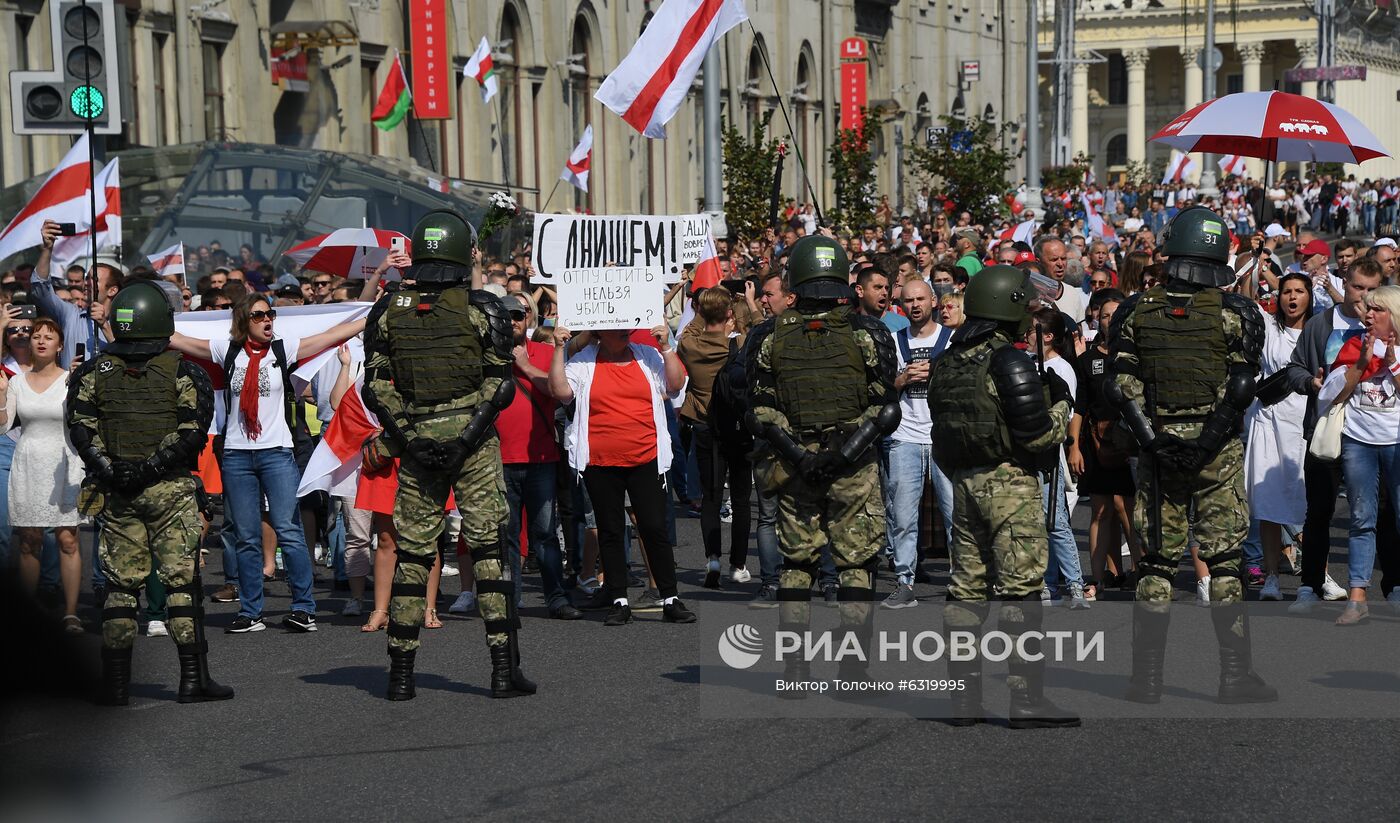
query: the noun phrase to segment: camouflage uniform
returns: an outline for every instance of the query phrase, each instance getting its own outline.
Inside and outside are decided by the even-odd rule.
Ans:
[[[753,419],[762,427],[772,426],[788,435],[807,456],[840,448],[861,426],[874,423],[887,405],[895,402],[893,340],[880,321],[852,313],[846,306],[808,315],[793,309],[752,329],[746,349],[750,407]],[[837,572],[843,622],[849,624],[865,621],[873,595],[876,555],[884,541],[885,517],[876,449],[868,448],[834,476],[815,478],[777,453],[767,442],[761,439],[754,470],[764,493],[777,494],[777,534],[784,561],[779,583],[780,621],[785,624],[808,625],[811,587],[817,577],[821,550],[829,543]],[[779,388],[783,377],[775,369],[774,342],[781,325],[816,324],[848,316],[864,379],[854,385],[864,409],[855,417],[837,424],[815,427],[794,426],[789,418],[799,417],[801,410],[787,408]],[[839,384],[849,378],[834,370],[831,377]]]

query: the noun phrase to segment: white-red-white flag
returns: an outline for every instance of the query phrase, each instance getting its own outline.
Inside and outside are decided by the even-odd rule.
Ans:
[[[1086,194],[1082,194],[1081,199],[1086,215],[1086,226],[1089,230],[1091,239],[1101,239],[1111,247],[1119,246],[1119,242],[1112,224],[1100,215],[1092,199]]]
[[[686,329],[695,316],[693,296],[704,289],[719,286],[724,277],[716,246],[712,235],[707,235],[705,245],[694,269],[688,295],[678,328]]]
[[[343,396],[314,451],[309,458],[298,487],[297,496],[302,497],[314,491],[328,491],[334,494],[353,494],[362,460],[362,445],[380,429],[376,418],[364,405],[359,391],[353,382]]]
[[[588,182],[591,164],[591,155],[593,140],[591,124],[586,127],[578,144],[571,153],[562,172],[560,179],[568,182],[585,192],[588,192]]]
[[[99,254],[110,252],[119,259],[122,245],[122,214],[120,196],[119,158],[113,157],[96,176],[97,242]],[[90,220],[90,205],[77,225],[79,230],[75,235],[58,237],[51,252],[51,273],[55,276],[61,276],[64,269],[79,259],[92,257],[92,239],[88,224]]]
[[[0,233],[0,260],[41,244],[41,229],[45,220],[77,224],[85,228],[91,221],[89,192],[92,182],[92,170],[89,164],[89,148],[87,135],[83,134],[32,197]]]
[[[1006,243],[1023,242],[1029,245],[1034,245],[1034,242],[1038,221],[1032,219],[1023,221],[1015,226],[1006,228],[999,237],[999,242]]]
[[[1192,156],[1174,150],[1163,177],[1162,184],[1167,184],[1185,182],[1195,177],[1198,171],[1198,166]]]
[[[1232,154],[1221,156],[1218,163],[1223,173],[1227,175],[1234,175],[1240,177],[1245,177],[1247,169],[1245,156]]]
[[[179,242],[166,249],[148,257],[152,267],[158,276],[184,275],[186,271],[185,266],[183,242]]]
[[[648,137],[664,138],[666,124],[681,106],[706,55],[717,38],[748,18],[743,0],[665,0],[629,53],[600,86],[594,98],[620,116],[635,129]]]

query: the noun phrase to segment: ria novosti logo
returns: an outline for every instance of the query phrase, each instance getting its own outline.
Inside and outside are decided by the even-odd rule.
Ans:
[[[717,643],[719,653],[724,663],[735,669],[748,669],[759,661],[763,648],[762,638],[758,630],[750,625],[741,623],[732,625],[722,633]]]

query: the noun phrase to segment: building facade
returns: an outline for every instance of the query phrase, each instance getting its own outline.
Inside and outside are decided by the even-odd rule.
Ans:
[[[1080,3],[1076,21],[1068,155],[1089,154],[1099,179],[1108,179],[1124,171],[1130,161],[1165,161],[1171,149],[1146,140],[1176,116],[1203,101],[1204,4],[1195,0],[1163,0],[1156,4],[1091,0]],[[1285,74],[1290,68],[1318,66],[1318,23],[1306,4],[1291,0],[1239,0],[1237,4],[1217,3],[1216,42],[1223,59],[1216,76],[1216,94],[1276,90],[1318,97],[1318,83],[1286,83]],[[1356,116],[1394,152],[1400,151],[1400,44],[1394,12],[1384,9],[1369,25],[1352,16],[1338,22],[1336,63],[1367,66],[1366,81],[1335,81],[1334,103]],[[1381,158],[1346,168],[1359,179],[1400,176],[1400,160]],[[1042,131],[1048,139],[1055,66],[1041,62]],[[1040,27],[1041,61],[1054,57],[1054,26]],[[1055,164],[1053,140],[1045,139],[1044,163]],[[1263,161],[1249,160],[1250,176],[1263,175]],[[1042,3],[1045,21],[1052,19],[1054,3]]]
[[[447,0],[456,85],[450,120],[416,121],[385,133],[372,126],[369,116],[396,52],[407,52],[408,0],[117,0],[127,13],[130,62],[125,133],[109,147],[156,146],[222,139],[408,158],[445,176],[517,189],[526,208],[543,208],[579,135],[589,123],[595,132],[591,190],[586,196],[562,185],[548,205],[550,209],[585,208],[601,213],[678,213],[696,210],[702,198],[701,77],[662,141],[643,138],[592,98],[600,83],[626,54],[660,3],[656,0]],[[915,182],[904,173],[903,151],[961,97],[967,112],[1023,123],[1025,92],[1025,2],[1018,0],[747,0],[751,21],[726,35],[720,43],[724,118],[744,128],[783,101],[792,119],[791,131],[775,110],[769,133],[788,139],[800,151],[821,201],[831,200],[824,152],[839,121],[839,44],[858,35],[869,44],[869,99],[884,115],[879,150],[880,191],[912,201]],[[0,65],[43,69],[51,64],[46,0],[0,0]],[[53,168],[71,141],[66,137],[14,136],[7,83],[0,97],[0,184],[9,185]],[[501,94],[488,105],[462,69],[483,35],[491,41]],[[307,89],[297,92],[272,83],[271,54],[292,43],[302,43],[307,53]],[[800,168],[789,156],[782,192],[806,201]],[[964,82],[964,60],[979,62],[978,80]]]

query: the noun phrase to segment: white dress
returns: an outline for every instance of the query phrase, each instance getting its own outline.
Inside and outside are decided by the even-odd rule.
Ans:
[[[1292,393],[1285,400],[1266,408],[1255,402],[1246,415],[1245,478],[1252,518],[1259,520],[1294,525],[1301,523],[1306,509],[1306,494],[1303,476],[1303,466],[1306,449],[1302,426],[1308,398]],[[1302,330],[1282,327],[1272,315],[1264,314],[1266,337],[1262,360],[1261,380],[1288,365]]]
[[[15,449],[9,480],[9,514],[11,527],[42,527],[77,526],[82,521],[77,509],[79,490],[84,474],[83,465],[68,439],[65,413],[68,373],[57,379],[42,393],[35,393],[28,385],[26,373],[20,373],[10,379],[6,402],[6,420],[2,431],[8,431],[18,414],[21,433]]]

